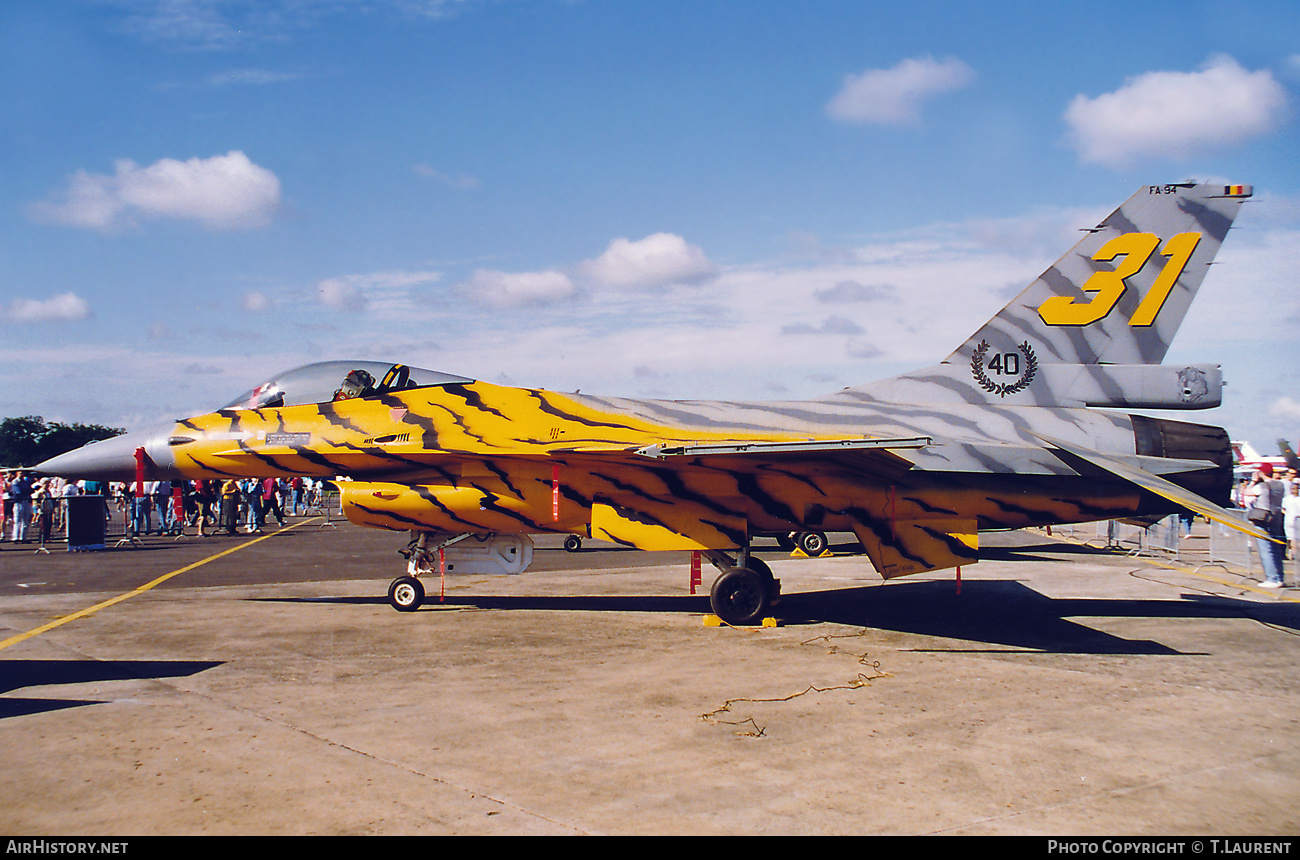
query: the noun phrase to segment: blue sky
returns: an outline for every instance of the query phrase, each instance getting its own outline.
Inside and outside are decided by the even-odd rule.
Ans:
[[[1293,2],[1129,3],[615,2],[611,0],[169,0],[11,0],[0,7],[0,356],[7,370],[0,413],[137,428],[213,408],[279,370],[336,357],[399,361],[490,381],[625,396],[750,399],[805,398],[938,361],[1070,246],[1086,227],[1144,185],[1195,178],[1256,186],[1167,360],[1224,364],[1227,405],[1186,419],[1221,424],[1262,450],[1300,435],[1300,390],[1295,381],[1300,296],[1300,6]]]

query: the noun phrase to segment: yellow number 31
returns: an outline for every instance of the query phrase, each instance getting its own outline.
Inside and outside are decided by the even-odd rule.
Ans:
[[[1089,324],[1105,318],[1114,308],[1127,288],[1126,279],[1142,271],[1160,243],[1159,237],[1151,233],[1127,233],[1106,242],[1091,258],[1099,262],[1111,262],[1122,255],[1124,259],[1113,269],[1095,272],[1081,288],[1086,293],[1095,293],[1090,301],[1081,304],[1069,296],[1054,296],[1046,300],[1037,310],[1044,323],[1056,326]],[[1153,323],[1201,239],[1201,233],[1188,232],[1176,235],[1167,242],[1160,253],[1168,259],[1146,295],[1129,320],[1131,326],[1148,326]]]

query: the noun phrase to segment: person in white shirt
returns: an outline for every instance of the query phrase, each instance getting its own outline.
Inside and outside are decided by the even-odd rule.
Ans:
[[[1292,481],[1287,484],[1288,490],[1282,501],[1282,508],[1284,532],[1290,550],[1292,559],[1300,558],[1300,482]]]

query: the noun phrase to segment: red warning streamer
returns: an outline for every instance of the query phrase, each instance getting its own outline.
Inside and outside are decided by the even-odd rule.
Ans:
[[[559,476],[559,464],[554,462],[552,470],[552,516],[554,522],[559,522],[560,489]]]
[[[144,471],[145,449],[142,447],[137,447],[134,453],[136,464],[134,497],[140,500],[144,495],[143,485],[144,477]]]

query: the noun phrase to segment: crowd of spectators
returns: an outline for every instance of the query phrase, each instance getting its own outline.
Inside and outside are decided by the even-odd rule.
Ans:
[[[329,483],[325,480],[299,477],[232,480],[168,481],[143,481],[141,495],[137,496],[135,483],[64,480],[57,477],[35,478],[26,470],[0,470],[0,495],[3,499],[3,517],[0,521],[0,539],[21,543],[47,540],[66,529],[67,506],[61,502],[68,497],[86,495],[103,497],[105,518],[120,518],[125,532],[137,536],[179,534],[187,527],[197,527],[199,535],[261,531],[270,516],[283,526],[286,516],[302,516],[311,508],[321,508]]]

